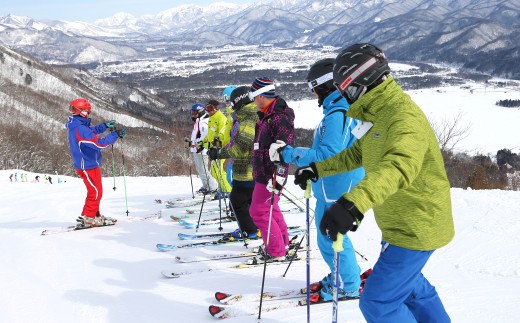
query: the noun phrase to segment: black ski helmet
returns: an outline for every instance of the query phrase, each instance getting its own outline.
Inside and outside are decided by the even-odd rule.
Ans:
[[[388,65],[388,61],[382,50],[375,46],[367,43],[361,43],[352,45],[346,48],[336,57],[333,72],[333,78],[334,84],[338,90],[347,100],[351,105],[363,95],[379,84],[385,79],[384,76],[390,73],[390,69]]]
[[[325,58],[314,63],[310,68],[306,78],[310,90],[318,95],[318,103],[320,107],[323,103],[323,100],[331,93],[335,91],[336,89],[333,84],[333,72],[334,58]]]
[[[254,102],[250,99],[249,95],[251,88],[250,86],[240,86],[235,89],[231,92],[230,99],[230,104],[232,108],[234,111],[238,111],[244,106],[248,104]]]

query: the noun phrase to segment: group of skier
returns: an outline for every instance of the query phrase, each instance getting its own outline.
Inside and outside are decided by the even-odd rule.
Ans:
[[[254,185],[249,212],[254,224],[260,230],[266,249],[260,260],[277,261],[285,259],[288,241],[287,226],[278,206],[279,195],[287,176],[287,163],[300,166],[295,173],[295,183],[305,189],[310,180],[316,200],[315,222],[319,230],[317,237],[319,250],[332,272],[321,281],[320,295],[327,300],[332,299],[334,264],[333,241],[343,234],[343,251],[339,253],[340,282],[339,297],[360,297],[360,309],[368,322],[450,322],[449,317],[435,289],[422,274],[422,270],[433,252],[449,243],[454,235],[449,185],[438,143],[432,129],[423,113],[393,79],[385,54],[374,45],[363,43],[347,47],[335,58],[321,59],[311,66],[307,76],[308,87],[316,97],[324,115],[315,132],[311,148],[293,147],[294,133],[294,112],[280,96],[276,95],[274,83],[269,78],[256,78],[248,92],[231,92],[231,102],[238,103],[249,98],[248,104],[255,103],[259,115],[253,141],[239,151],[250,152]],[[380,256],[360,295],[360,271],[352,244],[347,234],[360,226],[366,212],[371,209],[382,232],[382,247]],[[233,158],[232,148],[210,150],[210,159]],[[246,228],[245,221],[239,219],[239,228]],[[242,230],[248,236],[253,232]],[[274,191],[274,200],[269,198]]]
[[[10,174],[9,178],[10,182],[18,182],[18,174],[16,171],[14,174]],[[27,174],[25,173],[21,173],[20,176],[20,182],[28,182]],[[44,183],[46,183],[53,184],[51,176],[44,175]],[[40,182],[40,176],[38,175],[36,175],[34,179],[35,180],[32,180],[33,183],[37,183]],[[61,183],[61,179],[59,177],[58,179],[58,183]]]
[[[333,242],[343,236],[343,250],[339,254],[339,297],[359,298],[360,308],[367,322],[450,322],[449,317],[435,289],[421,273],[433,251],[449,243],[454,235],[449,184],[437,140],[424,114],[391,76],[387,58],[381,49],[371,44],[363,43],[348,46],[335,58],[326,58],[313,63],[305,79],[323,111],[323,118],[316,128],[312,147],[294,147],[294,112],[277,92],[272,78],[257,77],[250,86],[228,87],[222,93],[228,109],[228,119],[220,112],[220,103],[213,99],[204,104],[196,104],[192,106],[193,133],[186,143],[193,155],[202,183],[202,194],[228,195],[240,228],[230,234],[231,239],[262,237],[265,247],[256,258],[261,262],[286,261],[289,240],[287,226],[278,204],[288,173],[288,164],[296,164],[295,183],[304,190],[310,181],[316,200],[315,218],[318,247],[331,272],[320,281],[320,295],[327,300],[332,299],[334,267]],[[99,151],[125,136],[124,128],[115,129],[115,121],[109,121],[94,127],[90,127],[90,103],[83,98],[70,103],[72,115],[67,124],[70,145],[75,167],[87,187],[87,199],[79,223],[85,226],[96,226],[114,220],[99,215],[99,202],[102,194]],[[360,295],[360,271],[348,233],[362,225],[364,214],[371,208],[382,234],[381,253]],[[108,129],[113,131],[103,139],[96,136]],[[223,167],[226,159],[228,168]]]

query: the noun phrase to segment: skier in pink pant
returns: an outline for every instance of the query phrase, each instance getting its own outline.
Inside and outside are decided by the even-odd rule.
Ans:
[[[286,247],[289,243],[287,228],[283,215],[278,205],[280,191],[287,176],[288,168],[280,168],[271,161],[269,155],[269,148],[272,143],[279,141],[292,145],[294,138],[294,113],[284,100],[275,94],[275,87],[272,80],[265,78],[256,78],[251,87],[250,97],[255,103],[259,111],[259,120],[256,125],[255,137],[252,156],[253,161],[253,175],[255,183],[250,211],[251,216],[256,226],[260,229],[267,252],[257,258],[260,261],[281,261],[286,259]],[[273,189],[275,193],[271,215],[271,198],[273,194]],[[274,175],[277,170],[276,183],[272,183]]]

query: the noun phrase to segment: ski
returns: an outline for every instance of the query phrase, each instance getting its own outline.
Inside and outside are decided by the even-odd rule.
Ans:
[[[202,210],[202,214],[211,213],[217,213],[221,211],[222,211],[223,214],[227,214],[231,211],[229,210],[222,210],[219,208],[213,208],[213,207],[211,208]],[[193,209],[189,209],[189,208],[184,211],[189,214],[197,214],[201,213],[200,210]]]
[[[222,217],[222,219],[218,218],[203,220],[200,221],[199,226],[212,225],[223,223],[235,222],[235,218],[231,217]],[[186,228],[191,229],[197,227],[196,223],[191,222],[184,219],[180,219],[177,221],[181,224]]]
[[[222,237],[226,235],[229,235],[230,233],[219,232],[217,233],[193,234],[177,233],[180,240],[192,240],[210,238],[218,237]],[[301,230],[299,226],[291,226],[287,228],[288,230],[289,235],[292,235],[297,234],[301,232]]]
[[[156,247],[159,251],[163,251],[163,252],[184,248],[191,248],[209,246],[219,245],[226,244],[230,243],[243,242],[243,240],[227,240],[217,239],[219,240],[207,241],[195,242],[184,244],[179,245],[169,244],[157,244]],[[262,239],[246,239],[246,241],[260,240]]]
[[[231,254],[226,254],[214,255],[207,257],[193,257],[179,256],[175,256],[176,261],[180,262],[181,263],[189,263],[200,262],[211,261],[227,259],[250,257],[254,256],[258,253],[252,252],[243,252],[245,253]]]
[[[234,294],[219,292],[215,292],[215,299],[220,303],[226,305],[231,305],[240,302],[259,301],[259,294]],[[263,300],[275,300],[295,298],[300,298],[306,295],[306,292],[302,292],[306,289],[301,289],[299,290],[285,290],[273,292],[264,292],[262,296]],[[320,290],[312,292],[315,293]]]
[[[209,305],[209,311],[212,316],[216,318],[223,319],[235,317],[255,315],[258,314],[259,309],[258,298],[257,294],[255,301],[245,302],[241,302],[239,306],[223,306]],[[262,312],[268,312],[280,309],[294,307],[307,306],[307,301],[306,297],[302,297],[298,298],[290,298],[282,299],[278,298],[268,299],[264,299],[269,302],[264,303],[262,307]],[[310,305],[322,304],[332,302],[330,301],[326,301],[321,298],[318,293],[316,293],[311,295],[310,300]],[[357,296],[352,298],[342,298],[338,301],[346,301],[359,299]]]
[[[42,231],[41,235],[49,235],[63,233],[75,231],[85,230],[89,229],[100,228],[110,226],[112,226],[116,224],[116,222],[110,224],[106,224],[102,226],[90,227],[85,228],[77,227],[76,225],[52,229],[47,229]]]
[[[195,273],[208,272],[214,270],[210,268],[206,268],[204,269],[191,270],[179,271],[174,271],[167,269],[169,270],[162,270],[161,273],[165,278],[178,278],[185,275],[189,275]]]

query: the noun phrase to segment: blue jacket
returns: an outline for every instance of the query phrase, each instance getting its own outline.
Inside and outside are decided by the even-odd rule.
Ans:
[[[283,158],[286,163],[294,164],[298,166],[306,166],[313,162],[324,160],[336,154],[353,145],[356,138],[350,133],[358,123],[358,120],[346,116],[349,106],[346,100],[336,91],[335,91],[326,97],[323,103],[323,109],[324,117],[315,130],[314,140],[311,148],[306,148],[302,147],[294,148],[287,144],[283,151]],[[312,188],[315,198],[326,203],[331,203],[337,200],[343,194],[350,191],[365,175],[364,168],[359,168],[351,171],[327,177],[321,178],[315,183],[312,182]]]
[[[87,170],[96,168],[100,166],[102,158],[100,150],[104,149],[114,143],[118,138],[117,132],[112,132],[103,138],[100,138],[96,135],[106,131],[107,127],[104,123],[90,127],[91,119],[82,117],[78,115],[69,116],[66,126],[68,130],[68,137],[70,150],[75,168]]]

